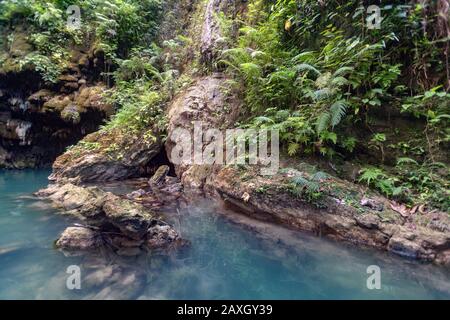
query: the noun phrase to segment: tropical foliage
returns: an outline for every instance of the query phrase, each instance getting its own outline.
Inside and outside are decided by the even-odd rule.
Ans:
[[[390,196],[400,196],[409,193],[415,194],[410,200],[426,198],[437,191],[442,199],[436,205],[448,209],[448,179],[438,180],[430,168],[448,156],[450,133],[449,121],[450,115],[450,80],[449,55],[450,31],[448,1],[390,1],[389,5],[380,3],[382,21],[379,29],[368,29],[368,4],[362,1],[279,0],[275,1],[255,0],[250,3],[247,21],[241,27],[235,47],[222,51],[222,62],[228,66],[228,71],[236,80],[236,87],[244,98],[246,107],[244,114],[247,126],[280,129],[280,138],[289,155],[317,155],[335,159],[347,159],[355,156],[355,150],[380,153],[379,168],[363,170],[361,180]],[[424,152],[420,157],[406,153],[401,155],[415,158],[422,179],[433,179],[433,184],[421,182],[419,186],[403,176],[403,184],[396,178],[389,179],[380,171],[390,154],[399,150],[387,147],[402,128],[394,128],[391,133],[379,132],[373,123],[383,121],[389,124],[389,114],[422,123]],[[395,178],[405,171],[393,163],[388,169]],[[448,165],[439,171],[448,178]],[[427,184],[427,191],[421,188]]]

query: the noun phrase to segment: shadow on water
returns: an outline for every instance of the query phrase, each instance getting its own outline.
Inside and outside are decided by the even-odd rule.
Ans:
[[[450,299],[450,275],[448,271],[438,267],[406,260],[382,252],[366,249],[358,249],[292,231],[265,223],[249,220],[204,198],[198,198],[166,213],[167,218],[180,230],[182,237],[190,241],[192,245],[180,251],[169,253],[155,252],[137,257],[121,257],[105,251],[90,255],[68,256],[53,248],[53,242],[64,228],[74,222],[68,217],[59,215],[45,203],[37,201],[29,195],[45,185],[48,171],[2,171],[0,175],[0,299]],[[366,272],[368,265],[378,265],[381,269],[382,290],[369,290],[365,284],[368,276]],[[71,265],[79,265],[81,272],[81,290],[70,290],[66,288],[67,268]]]

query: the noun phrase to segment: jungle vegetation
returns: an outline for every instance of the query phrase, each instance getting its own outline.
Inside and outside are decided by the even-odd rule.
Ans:
[[[379,1],[344,0],[250,0],[246,9],[233,20],[226,16],[219,16],[227,44],[213,68],[229,73],[236,91],[243,99],[241,125],[246,127],[279,129],[283,150],[289,157],[319,159],[335,164],[356,163],[360,169],[353,181],[374,189],[395,200],[414,205],[426,203],[441,210],[450,211],[449,159],[450,137],[450,67],[449,62],[450,24],[449,0],[405,0]],[[157,39],[165,0],[77,0],[83,14],[80,29],[68,29],[66,9],[72,4],[72,0],[5,0],[0,2],[1,62],[3,69],[18,69],[32,66],[48,83],[55,82],[67,63],[71,44],[78,45],[89,39],[89,45],[103,52],[106,58],[102,78],[110,89],[105,95],[117,106],[118,112],[103,129],[126,126],[131,132],[150,127],[161,132],[165,130],[164,106],[182,86],[192,80],[180,75],[180,64],[196,64],[186,58],[185,50],[193,43],[188,36],[158,43]],[[379,28],[368,28],[369,5],[379,5],[382,20]],[[16,54],[12,45],[14,38],[24,35],[32,49],[24,55]],[[340,175],[340,169],[332,167]]]

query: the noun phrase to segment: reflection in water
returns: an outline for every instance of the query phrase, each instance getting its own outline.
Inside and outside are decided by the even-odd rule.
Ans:
[[[158,252],[137,257],[120,257],[105,250],[94,255],[67,256],[53,248],[53,242],[64,228],[73,222],[71,218],[59,215],[45,203],[37,201],[30,197],[31,193],[45,185],[48,172],[42,171],[0,172],[0,286],[0,299],[313,299],[389,299],[450,298],[450,274],[444,269],[398,258],[378,251],[357,249],[254,221],[250,225],[244,217],[228,212],[226,219],[222,209],[205,200],[196,199],[194,204],[181,206],[177,211],[167,213],[168,217],[191,244],[188,248],[169,254]],[[369,265],[380,265],[382,273],[382,290],[368,290],[366,286],[366,270]],[[80,265],[82,275],[81,290],[70,290],[66,289],[67,269],[71,265]]]

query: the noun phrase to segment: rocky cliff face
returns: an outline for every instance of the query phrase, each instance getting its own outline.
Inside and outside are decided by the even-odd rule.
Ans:
[[[102,100],[101,94],[105,90],[105,86],[97,80],[99,76],[99,69],[102,63],[102,52],[78,48],[72,51],[70,65],[58,79],[56,83],[47,83],[33,70],[19,70],[9,65],[7,60],[0,69],[0,167],[7,168],[23,168],[47,166],[69,146],[75,143],[87,134],[96,131],[101,123],[113,113],[113,108]],[[31,49],[23,44],[19,54],[24,55]]]

